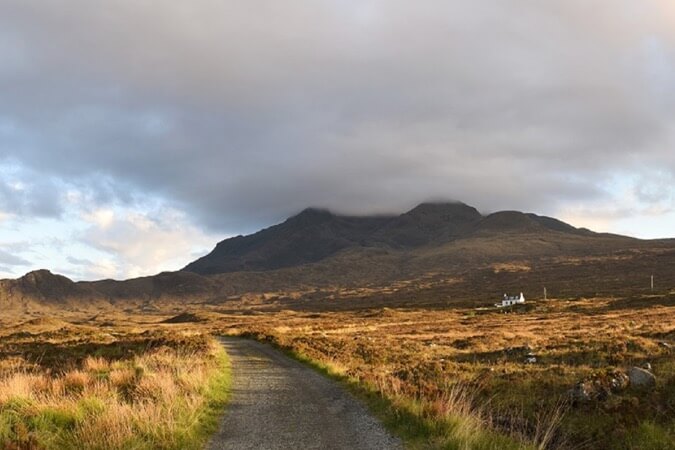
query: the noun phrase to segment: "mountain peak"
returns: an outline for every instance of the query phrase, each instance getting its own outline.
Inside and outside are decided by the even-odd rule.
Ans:
[[[16,280],[10,280],[11,283],[18,287],[21,292],[31,297],[57,299],[77,295],[78,291],[76,283],[64,276],[53,273],[45,269],[42,269],[29,272]]]
[[[391,244],[397,248],[408,248],[426,245],[432,242],[445,242],[463,233],[474,224],[481,220],[482,216],[476,209],[461,202],[426,202],[419,205],[407,212],[395,218],[378,232],[378,239]]]
[[[326,209],[318,208],[308,208],[283,222],[248,236],[241,236],[220,242],[211,253],[186,266],[184,270],[204,275],[240,271],[264,271],[299,266],[316,262],[332,257],[342,251],[369,248],[390,251],[411,251],[433,246],[439,247],[449,242],[473,236],[500,235],[507,233],[511,235],[554,232],[579,233],[574,227],[554,219],[513,211],[503,211],[484,217],[476,208],[460,202],[426,202],[419,205],[407,212],[398,216],[353,216],[337,215]]]
[[[554,218],[516,211],[500,211],[487,215],[477,226],[475,231],[484,233],[505,232],[538,232],[544,230],[572,234],[594,234],[590,232],[578,229],[571,225]]]
[[[448,216],[467,215],[477,217],[481,215],[475,208],[460,202],[425,202],[418,205],[406,213],[405,215],[419,216],[424,215],[433,215]]]
[[[308,207],[293,217],[332,217],[335,215],[331,211],[325,208],[312,207]]]
[[[290,223],[301,226],[306,226],[317,225],[331,220],[336,217],[332,212],[326,209],[310,207],[293,216],[286,220],[286,223]]]
[[[36,285],[46,283],[57,282],[61,283],[66,282],[73,282],[65,276],[55,274],[50,271],[46,269],[38,269],[27,273],[18,280],[24,281],[23,282]]]

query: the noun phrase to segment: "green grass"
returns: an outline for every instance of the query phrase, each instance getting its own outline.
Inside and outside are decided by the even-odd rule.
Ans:
[[[651,450],[671,450],[675,449],[675,440],[672,439],[675,434],[675,426],[671,426],[669,430],[664,426],[650,422],[642,422],[636,431],[628,439],[626,447],[630,449]]]
[[[217,356],[218,370],[216,374],[212,377],[207,387],[205,394],[205,406],[200,412],[196,422],[191,431],[191,438],[187,444],[192,444],[182,448],[202,448],[206,444],[208,440],[218,429],[221,417],[227,404],[229,398],[231,382],[231,367],[229,357],[222,347]]]

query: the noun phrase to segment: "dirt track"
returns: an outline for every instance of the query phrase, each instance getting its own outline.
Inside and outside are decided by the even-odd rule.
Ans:
[[[233,450],[252,449],[403,449],[401,442],[388,434],[379,422],[370,415],[361,404],[334,382],[266,345],[253,341],[235,338],[223,338],[222,342],[231,359],[233,370],[233,381],[230,401],[219,431],[212,440],[208,448]]]

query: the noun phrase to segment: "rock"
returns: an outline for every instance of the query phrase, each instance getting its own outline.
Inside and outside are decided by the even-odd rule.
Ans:
[[[671,344],[670,344],[666,342],[662,341],[658,343],[658,345],[664,348],[669,349],[672,347]]]
[[[573,388],[568,391],[568,395],[573,403],[580,403],[587,402],[591,400],[591,395],[592,387],[589,383],[585,382],[578,382]]]
[[[599,373],[577,383],[573,388],[568,391],[568,396],[573,404],[585,403],[592,401],[598,401],[602,402],[608,400],[613,394],[627,389],[630,383],[628,375],[623,371],[615,370],[617,371],[608,371],[604,373]]]
[[[600,380],[593,380],[593,392],[591,392],[591,397],[596,400],[604,401],[608,399],[612,394],[612,389],[605,383]]]
[[[652,370],[652,366],[651,365],[649,362],[645,362],[642,367],[644,369],[650,371]]]
[[[651,387],[655,386],[656,382],[656,378],[652,373],[647,370],[638,367],[634,367],[630,369],[628,374],[630,383],[631,386],[640,388],[641,387]]]
[[[534,364],[537,362],[537,358],[536,355],[531,352],[526,355],[525,362],[527,364]]]
[[[627,374],[623,372],[617,371],[611,374],[609,381],[609,387],[612,392],[619,392],[625,390],[629,385],[629,378]]]

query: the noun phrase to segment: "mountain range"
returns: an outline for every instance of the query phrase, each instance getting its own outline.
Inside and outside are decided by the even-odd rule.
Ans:
[[[281,223],[248,236],[239,236],[221,241],[211,253],[187,265],[183,270],[205,275],[243,271],[265,271],[297,266],[317,262],[349,249],[370,248],[405,252],[431,246],[438,247],[453,241],[505,233],[537,234],[548,235],[556,233],[593,237],[595,233],[575,227],[553,218],[512,211],[504,211],[484,216],[475,208],[462,203],[424,203],[405,213],[397,216],[375,216],[359,217],[336,215],[327,210],[309,208]]]
[[[616,280],[614,270],[623,270],[628,281],[632,275],[643,277],[635,268],[650,270],[656,254],[663,260],[675,254],[675,243],[671,240],[647,241],[577,228],[554,218],[513,211],[505,211],[484,215],[474,208],[462,203],[424,203],[401,215],[356,217],[336,214],[324,209],[309,208],[283,222],[250,235],[233,237],[218,243],[210,253],[189,264],[183,270],[123,281],[105,280],[78,283],[45,270],[32,272],[16,280],[0,280],[0,304],[8,308],[29,308],[36,305],[56,305],[74,307],[122,303],[222,301],[251,292],[286,291],[324,287],[384,285],[432,276],[461,281],[463,287],[451,295],[477,295],[485,291],[536,283],[544,276],[553,285],[575,287],[580,291],[598,290],[596,279]]]

